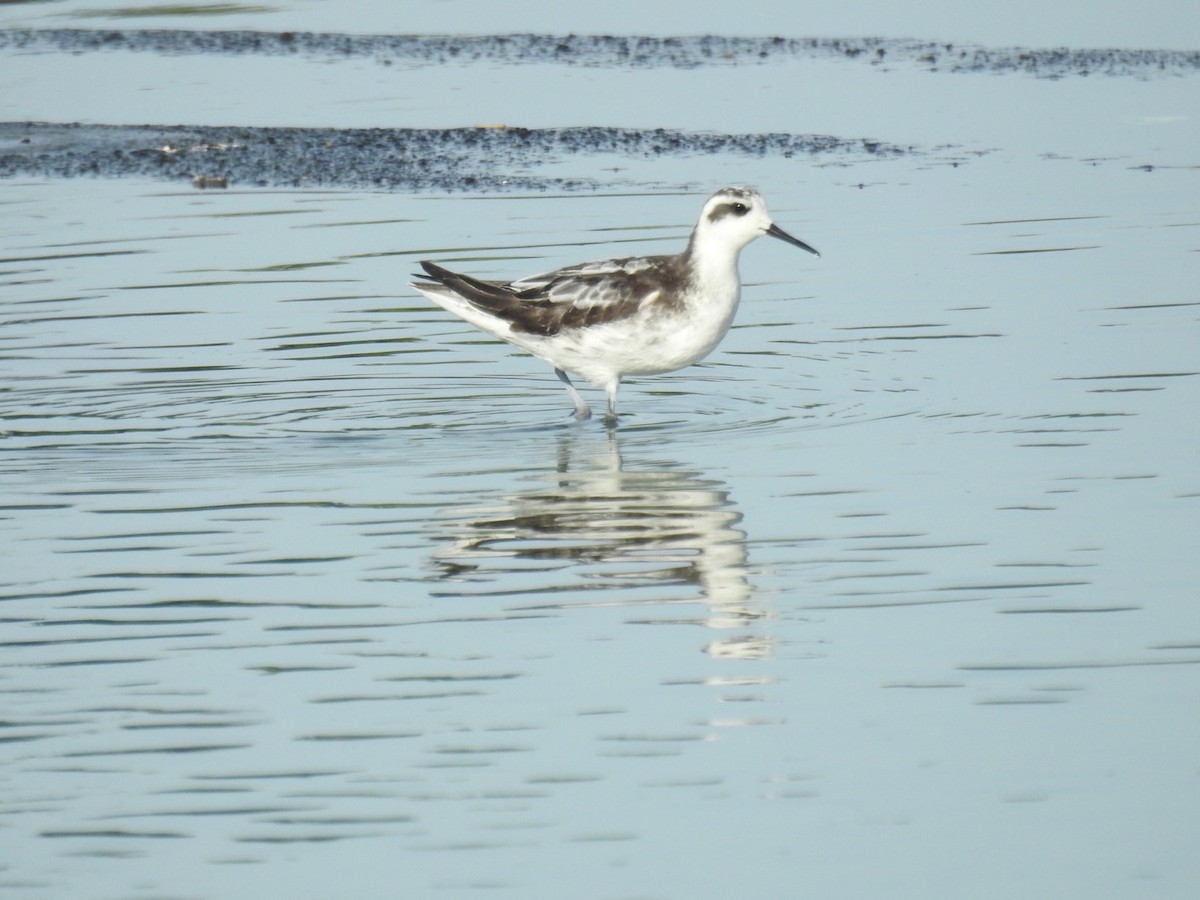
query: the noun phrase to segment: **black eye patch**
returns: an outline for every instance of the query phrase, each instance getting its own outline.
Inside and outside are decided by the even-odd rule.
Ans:
[[[726,216],[731,214],[737,217],[745,216],[750,210],[750,205],[739,201],[731,201],[719,205],[710,212],[707,217],[709,221],[714,222]]]

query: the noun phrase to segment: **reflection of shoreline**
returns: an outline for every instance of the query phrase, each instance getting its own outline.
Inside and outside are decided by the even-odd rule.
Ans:
[[[744,628],[765,617],[767,612],[753,601],[746,560],[746,534],[738,527],[741,517],[721,484],[664,463],[627,471],[623,466],[616,432],[610,432],[606,443],[596,445],[574,431],[559,441],[556,470],[531,476],[537,483],[528,489],[481,504],[446,510],[444,546],[434,554],[446,597],[488,592],[523,596],[600,591],[609,596],[593,601],[595,605],[634,606],[705,602],[709,613],[695,622],[716,629]],[[743,635],[712,643],[708,649],[714,657],[766,657],[772,652],[769,639]],[[588,602],[548,599],[535,605],[540,609],[578,607]],[[688,596],[663,597],[663,588],[692,587]],[[461,590],[446,590],[448,585],[462,585]],[[489,586],[477,592],[468,585]]]

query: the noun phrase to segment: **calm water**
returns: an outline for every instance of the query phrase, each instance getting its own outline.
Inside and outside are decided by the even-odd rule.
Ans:
[[[136,180],[0,181],[0,616],[1,620],[0,891],[5,897],[489,896],[494,897],[1194,897],[1200,882],[1194,848],[1200,803],[1200,605],[1197,600],[1200,487],[1200,211],[1196,204],[1195,79],[968,76],[800,62],[667,73],[461,66],[421,73],[423,103],[403,103],[403,72],[364,62],[225,60],[206,76],[205,60],[41,54],[4,59],[3,79],[147,79],[125,116],[111,91],[3,94],[7,120],[367,124],[441,125],[493,121],[562,125],[570,99],[598,124],[824,133],[913,144],[912,157],[564,159],[545,172],[612,180],[612,189],[568,195],[424,195],[191,188]],[[732,181],[761,186],[780,225],[821,249],[822,259],[764,240],[743,253],[744,301],[735,330],[704,365],[626,385],[619,429],[569,420],[570,404],[547,366],[481,336],[405,287],[417,260],[432,257],[486,276],[512,277],[599,255],[675,250],[711,189]],[[213,91],[212,85],[272,66],[299,80],[295,97]],[[486,109],[489,90],[533,84],[550,73],[563,78],[562,91],[516,93],[509,109]],[[279,12],[236,27],[302,27]],[[709,111],[678,102],[690,84],[712,99]],[[630,92],[665,91],[630,110]]]

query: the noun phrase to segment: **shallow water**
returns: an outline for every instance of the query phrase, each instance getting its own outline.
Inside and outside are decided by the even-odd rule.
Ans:
[[[1195,206],[1195,76],[1066,79],[896,71],[811,62],[705,71],[725,131],[827,133],[915,146],[901,157],[564,157],[531,167],[530,177],[589,177],[597,190],[458,194],[239,188],[211,192],[144,178],[0,181],[0,494],[3,735],[0,886],[7,897],[335,896],[680,897],[804,890],[813,896],[1192,897],[1200,881],[1195,855],[1200,634],[1196,587],[1200,215]],[[624,386],[620,427],[570,421],[568,399],[546,366],[477,334],[404,286],[417,261],[431,256],[484,276],[511,277],[594,256],[674,250],[712,187],[744,180],[761,186],[780,225],[822,250],[821,260],[763,240],[743,253],[744,300],[735,329],[703,365]],[[826,87],[801,130],[777,104],[788,65],[807,67]],[[602,68],[563,76],[602,98],[654,79]],[[448,85],[480,72],[445,71],[447,119],[485,121],[478,99]],[[348,97],[362,84],[353,65],[298,64]],[[322,110],[276,99],[275,116],[309,126]],[[25,65],[97,66],[97,57],[17,57]],[[661,125],[704,130],[695,109]],[[74,121],[68,96],[44,120]],[[733,105],[756,82],[762,104]],[[216,100],[188,121],[218,121]],[[536,77],[500,67],[498,81]]]

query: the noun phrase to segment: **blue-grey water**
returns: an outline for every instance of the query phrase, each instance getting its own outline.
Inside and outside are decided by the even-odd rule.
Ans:
[[[36,51],[0,58],[0,120],[56,122],[410,127],[595,124],[736,132],[815,132],[912,146],[903,156],[564,158],[531,174],[597,180],[596,190],[432,193],[247,188],[202,191],[163,180],[25,178],[0,181],[0,896],[118,898],[344,897],[681,898],[726,896],[1192,898],[1200,888],[1200,716],[1200,234],[1197,75],[973,75],[825,60],[664,70],[475,63],[415,68],[363,60],[173,57]],[[431,257],[484,277],[513,277],[592,257],[678,249],[709,191],[732,181],[760,186],[779,225],[821,249],[821,259],[763,240],[743,252],[744,303],[730,336],[702,366],[625,385],[619,428],[577,422],[549,367],[474,331],[406,288],[418,260]],[[186,18],[187,27],[462,32],[475,5],[423,3],[408,27],[360,2],[342,27],[304,6]],[[6,6],[0,27],[163,27],[96,2]],[[953,20],[953,40],[1016,40],[1002,23]],[[697,25],[689,9],[646,30],[684,34],[721,28],[720,16]],[[805,23],[769,16],[749,33],[806,35]],[[628,31],[578,16],[540,30]],[[1193,46],[1165,23],[1138,46]],[[1077,43],[1121,42],[1091,21]],[[1071,43],[1071,22],[1053,21],[1046,41]]]

